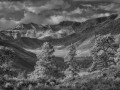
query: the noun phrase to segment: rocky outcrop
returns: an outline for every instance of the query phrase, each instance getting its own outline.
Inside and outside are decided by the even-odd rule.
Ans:
[[[36,23],[32,23],[24,24],[22,23],[18,25],[15,27],[11,29],[14,30],[29,30],[33,29],[38,30],[40,29],[39,25],[35,24]]]
[[[55,30],[55,27],[53,25],[39,26],[38,25],[33,23],[28,23],[30,24],[20,24],[15,27],[11,29],[0,31],[3,33],[7,36],[11,37],[15,39],[21,38],[22,37],[26,37],[33,38],[42,39],[50,37],[55,39],[56,37],[56,39],[61,38],[62,38],[71,34],[74,33],[73,27],[69,26],[68,27],[68,23],[67,25],[63,25],[66,23],[62,24],[63,23],[59,24],[62,26],[60,26],[61,28]]]
[[[40,29],[38,25],[33,23],[28,23],[30,24],[20,24],[15,27],[11,29],[1,31],[0,33],[4,33],[6,36],[13,37],[15,39],[19,38],[24,37],[36,38],[36,32],[40,30],[38,29]]]

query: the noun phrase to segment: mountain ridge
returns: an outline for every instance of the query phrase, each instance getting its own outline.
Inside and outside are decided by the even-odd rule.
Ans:
[[[111,29],[111,27],[110,26],[114,25],[112,26],[116,28],[118,27],[119,29],[119,26],[114,24],[114,22],[120,22],[118,18],[116,21],[117,15],[118,14],[114,14],[108,17],[97,18],[89,20],[85,21],[87,22],[79,23],[81,24],[74,29],[75,33],[72,34],[64,37],[62,38],[55,39],[51,38],[42,39],[40,40],[35,38],[33,39],[28,38],[30,37],[22,38],[24,41],[25,44],[26,40],[30,42],[33,42],[34,40],[34,44],[31,45],[34,45],[35,44],[40,47],[43,43],[49,41],[54,45],[62,45],[67,46],[71,44],[71,43],[75,43],[79,41],[79,43],[83,44],[82,43],[82,42],[91,37],[95,35],[96,34],[100,34],[101,31],[101,34],[105,34],[104,32],[106,31],[106,35],[108,33],[113,33],[115,31],[113,30],[109,30],[109,32],[107,30],[107,28]],[[118,30],[114,30],[117,31],[115,32],[119,34],[120,32]],[[65,24],[65,20],[64,23],[63,21],[64,25],[63,27],[69,24]],[[104,27],[106,27],[106,30],[104,30],[103,31]],[[112,25],[109,25],[111,23],[109,22],[110,20]],[[20,39],[16,39],[17,41]],[[72,22],[67,22],[70,23]],[[34,48],[36,47],[31,47]],[[36,48],[38,48],[37,46]],[[78,46],[78,43],[77,44]]]
[[[13,42],[22,47],[30,49],[33,48],[33,49],[40,48],[41,45],[45,42],[49,41],[55,45],[55,46],[58,45],[64,45],[65,47],[72,43],[76,43],[74,44],[79,45],[78,42],[82,44],[82,42],[86,40],[86,39],[91,37],[95,35],[96,34],[104,34],[109,32],[110,33],[114,33],[114,30],[113,29],[115,29],[116,33],[119,32],[117,28],[119,28],[119,25],[118,25],[120,21],[119,20],[118,18],[116,21],[116,19],[118,15],[117,14],[113,14],[107,17],[102,17],[88,20],[84,22],[80,23],[79,22],[67,21],[60,22],[59,24],[55,25],[48,25],[45,27],[49,28],[48,31],[51,30],[52,35],[56,35],[58,34],[59,36],[59,33],[55,34],[57,31],[61,31],[62,29],[66,31],[67,29],[64,29],[67,27],[69,32],[64,32],[67,33],[72,32],[70,31],[69,31],[70,29],[71,28],[72,30],[73,28],[74,33],[69,34],[64,36],[65,37],[58,38],[54,37],[53,39],[53,36],[49,36],[49,35],[45,37],[40,39],[36,38],[32,38],[28,36],[29,37],[21,37],[14,39],[11,40],[11,42]],[[55,27],[59,28],[58,30],[54,31],[54,28],[57,28]],[[46,32],[45,30],[40,37]],[[114,27],[111,31],[111,29],[112,25]],[[114,24],[115,22],[116,24],[116,25]],[[70,28],[68,28],[68,27],[70,27]],[[110,30],[108,30],[109,28]],[[92,36],[89,36],[90,35]],[[9,41],[9,38],[8,39]]]

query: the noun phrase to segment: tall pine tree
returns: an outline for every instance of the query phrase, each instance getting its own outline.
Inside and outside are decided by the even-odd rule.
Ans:
[[[36,62],[35,69],[30,75],[30,77],[32,77],[34,79],[40,79],[38,78],[44,79],[48,79],[46,80],[53,78],[58,78],[59,76],[59,72],[60,72],[58,67],[57,67],[55,63],[56,63],[55,56],[53,55],[54,51],[54,49],[52,45],[53,44],[51,44],[48,42],[44,43],[44,44],[42,48],[42,51],[40,55],[38,55],[38,61]]]
[[[77,70],[78,71],[75,57],[76,55],[76,48],[72,43],[69,48],[69,51],[65,58],[64,57],[66,64],[67,62],[68,67],[65,72],[66,76],[71,75],[69,76],[73,77],[77,74]]]
[[[116,64],[114,60],[116,52],[117,52],[118,45],[115,43],[115,38],[110,34],[106,35],[102,35],[104,36],[98,35],[96,38],[95,43],[91,51],[91,54],[93,58],[93,63],[91,67],[90,66],[89,71],[92,71],[96,69],[105,68],[109,67],[111,64]]]

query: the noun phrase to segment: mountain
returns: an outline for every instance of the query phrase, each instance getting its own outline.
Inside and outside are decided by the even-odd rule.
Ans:
[[[85,47],[86,47],[90,48],[93,44],[94,36],[97,34],[106,34],[110,33],[115,34],[119,34],[120,32],[119,30],[120,26],[119,28],[120,19],[115,19],[117,18],[117,14],[113,14],[108,17],[102,17],[89,20],[86,21],[81,23],[77,22],[73,22],[67,21],[62,22],[59,24],[53,26],[51,27],[55,27],[55,28],[59,26],[61,29],[55,31],[55,32],[53,30],[53,33],[60,31],[64,29],[65,30],[67,30],[63,28],[68,27],[66,28],[70,27],[73,28],[74,33],[72,33],[68,35],[64,36],[60,38],[51,38],[50,36],[45,38],[40,39],[40,40],[36,38],[22,37],[19,39],[15,39],[14,42],[22,46],[22,47],[29,48],[29,49],[32,48],[32,49],[39,48],[44,42],[48,41],[52,43],[52,44],[56,46],[60,46],[61,45],[66,47],[67,46],[71,44],[71,43],[75,43],[80,49],[81,47],[81,45]],[[88,41],[91,43],[86,43]],[[70,30],[69,28],[68,30]]]
[[[13,38],[4,34],[5,33],[0,32],[0,40],[12,40]]]
[[[11,41],[13,42],[21,47],[23,47],[29,49],[35,49],[40,48],[43,43],[48,41],[52,43],[53,45],[58,46],[62,46],[66,47],[73,43],[80,49],[85,48],[89,48],[93,46],[94,36],[97,34],[106,34],[110,33],[114,34],[118,34],[120,33],[119,28],[120,28],[119,23],[120,25],[120,19],[116,19],[118,15],[117,14],[113,14],[107,17],[101,17],[93,19],[88,20],[84,22],[78,22],[68,21],[64,21],[56,25],[47,25],[42,27],[45,31],[44,30],[41,34],[40,32],[35,33],[40,35],[35,38],[30,38],[31,34],[30,34],[27,36],[22,37],[14,39]],[[29,25],[31,26],[31,24],[24,26],[24,23],[23,26],[27,28],[30,29],[30,27],[28,28]]]
[[[0,34],[3,34],[7,37],[13,38],[14,39],[22,37],[26,37],[35,38],[40,36],[42,32],[43,33],[45,30],[45,29],[43,25],[38,25],[34,23],[31,23],[25,24],[22,23],[12,28],[5,30],[0,31]]]
[[[63,21],[58,24],[56,25],[51,25],[51,27],[54,31],[58,31],[63,28],[66,27],[72,27],[74,29],[76,27],[80,26],[82,24],[80,22],[70,21]]]
[[[14,30],[29,30],[33,29],[37,30],[40,29],[39,25],[35,24],[36,23],[32,23],[24,24],[22,23],[18,25],[15,27],[11,29]]]
[[[60,29],[55,31],[52,29],[51,33],[56,33],[60,35],[59,33],[63,32],[64,31],[71,34],[61,36],[63,37],[57,38],[49,37],[38,39],[39,38],[24,37],[16,38],[16,39],[8,37],[6,34],[2,33],[0,33],[0,45],[3,46],[12,48],[15,52],[18,58],[15,63],[17,63],[15,64],[21,68],[28,70],[28,71],[33,70],[33,68],[37,59],[36,55],[34,53],[30,52],[30,50],[34,50],[35,51],[42,46],[44,42],[50,42],[55,46],[62,46],[62,48],[59,48],[63,50],[66,48],[72,43],[74,43],[77,47],[78,51],[80,48],[80,50],[85,49],[83,50],[88,50],[92,47],[94,43],[95,35],[100,34],[104,35],[105,34],[112,33],[110,34],[116,35],[120,34],[120,19],[115,19],[117,18],[117,14],[114,14],[108,17],[102,17],[89,20],[88,20],[84,22],[78,23],[80,22],[65,21],[60,23],[61,24],[54,25],[52,26],[58,27],[59,25]],[[46,29],[47,31],[45,31],[44,30],[43,35],[48,31],[49,31],[49,28],[48,30]],[[51,28],[49,24],[48,26],[45,27]],[[71,33],[69,33],[73,31],[75,32]],[[24,26],[27,28],[29,27]],[[28,50],[29,48],[29,51],[25,51]],[[6,33],[8,34],[7,31]]]

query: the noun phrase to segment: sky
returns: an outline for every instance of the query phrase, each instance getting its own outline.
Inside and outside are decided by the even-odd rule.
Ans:
[[[1,30],[13,27],[17,25],[17,24],[24,23],[28,23],[32,22],[38,24],[38,25],[43,24],[57,24],[63,21],[73,21],[82,22],[89,19],[98,17],[107,16],[108,16],[113,13],[120,13],[120,0],[0,0],[0,28]]]

